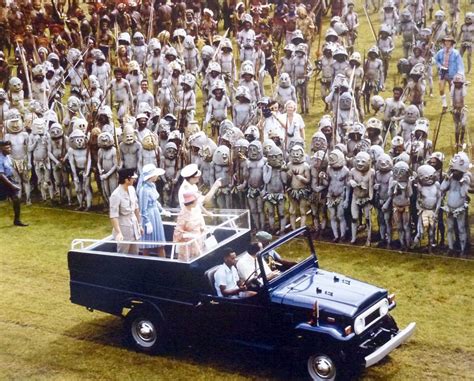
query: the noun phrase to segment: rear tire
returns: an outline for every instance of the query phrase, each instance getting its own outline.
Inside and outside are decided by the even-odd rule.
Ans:
[[[165,346],[165,327],[162,319],[157,312],[143,308],[135,308],[137,309],[132,309],[126,317],[124,326],[126,341],[128,345],[141,352],[152,354],[155,354],[162,351]]]

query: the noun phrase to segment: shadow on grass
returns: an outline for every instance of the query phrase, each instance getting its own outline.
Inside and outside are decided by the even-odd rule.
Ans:
[[[178,339],[165,353],[155,356],[144,354],[138,354],[146,359],[154,358],[153,366],[159,366],[161,361],[169,360],[202,367],[204,372],[206,368],[221,373],[226,373],[232,375],[237,375],[251,379],[267,380],[302,380],[307,379],[304,372],[304,364],[292,361],[294,357],[286,353],[278,353],[244,347],[223,341],[211,340],[206,337],[191,339]],[[123,348],[135,354],[133,349],[126,347],[123,332],[123,319],[107,316],[95,320],[79,323],[61,334],[67,337],[85,342],[91,343],[89,355],[93,356],[96,350],[95,345],[109,347],[111,352],[116,348]],[[117,362],[123,354],[121,350],[117,355]],[[83,348],[82,353],[87,356],[87,352]]]
[[[100,318],[82,322],[64,331],[61,335],[77,340],[88,342],[95,344],[115,347],[119,347],[123,346],[122,337],[122,329],[123,331],[122,319],[111,316],[105,316]]]

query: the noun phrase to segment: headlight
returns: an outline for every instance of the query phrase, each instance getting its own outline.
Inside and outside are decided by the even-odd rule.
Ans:
[[[354,325],[354,332],[357,334],[359,334],[364,330],[365,326],[365,321],[363,317],[359,317],[355,320]]]
[[[383,304],[382,303],[379,309],[379,312],[381,317],[386,315],[388,313],[389,309],[389,303],[387,299],[384,299]]]

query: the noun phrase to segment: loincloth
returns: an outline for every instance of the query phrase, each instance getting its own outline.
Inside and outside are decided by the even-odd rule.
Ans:
[[[261,190],[262,189],[258,188],[249,187],[247,191],[247,196],[250,198],[255,199],[261,195]]]
[[[18,160],[12,159],[12,161],[13,167],[18,174],[23,175],[29,175],[28,163],[28,159],[24,159]]]
[[[396,213],[401,214],[408,212],[409,212],[409,206],[394,206],[393,209],[393,213],[398,214]]]
[[[231,194],[231,187],[229,186],[225,186],[227,187],[222,187],[218,189],[217,194],[220,195],[227,195]]]
[[[364,207],[371,203],[371,199],[368,197],[364,197],[366,198],[359,198],[355,200],[354,200],[356,205],[360,207]]]
[[[284,201],[284,194],[282,193],[266,193],[263,197],[263,199],[267,202],[271,203],[273,205],[277,205]]]
[[[435,220],[435,212],[432,210],[421,210],[419,213],[419,218],[421,218],[422,224],[423,227],[426,228],[430,226],[434,226],[436,221]]]
[[[307,83],[307,79],[305,78],[297,78],[295,81],[295,86],[302,86],[306,84]]]
[[[326,205],[330,208],[336,208],[343,200],[342,196],[337,196],[339,197],[328,197]]]
[[[456,208],[452,208],[448,206],[445,206],[441,208],[448,214],[448,216],[452,216],[455,218],[457,218],[467,210],[468,206],[468,204],[466,203],[460,207]]]
[[[291,189],[288,193],[289,197],[293,200],[295,201],[299,201],[303,199],[308,199],[310,194],[310,190],[307,188],[304,188],[300,189]]]
[[[49,162],[49,160],[47,159],[44,160],[34,161],[35,170],[38,170],[45,171],[50,169]]]

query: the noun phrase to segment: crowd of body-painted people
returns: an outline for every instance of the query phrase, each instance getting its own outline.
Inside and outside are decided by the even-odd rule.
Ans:
[[[375,38],[363,59],[357,41],[360,19],[351,0],[269,3],[259,0],[246,3],[206,1],[102,2],[64,4],[32,0],[0,5],[0,88],[0,135],[11,150],[2,149],[0,172],[2,195],[22,197],[30,205],[32,188],[38,189],[42,199],[72,204],[76,198],[79,209],[91,209],[94,188],[105,206],[118,184],[118,169],[127,168],[140,172],[148,163],[164,170],[156,184],[164,207],[177,207],[182,168],[194,162],[200,168],[199,188],[206,193],[219,178],[219,187],[212,201],[217,208],[249,208],[254,229],[267,229],[276,235],[299,225],[312,225],[315,235],[330,234],[335,242],[347,240],[354,244],[362,233],[368,246],[377,238],[380,244],[408,249],[426,245],[428,250],[444,246],[446,235],[449,251],[466,254],[469,246],[468,191],[474,186],[470,164],[466,98],[474,34],[474,12],[461,12],[458,1],[437,2],[401,1],[369,2],[380,15],[380,29],[376,32],[367,12],[366,16]],[[456,147],[449,164],[436,146],[442,118],[450,120]],[[309,87],[312,80],[320,90],[312,95],[314,107],[326,109],[306,147],[305,118],[311,107]],[[424,118],[424,105],[433,94],[433,81],[438,78],[442,112],[435,122]],[[404,57],[397,62],[397,80],[390,97],[384,99],[379,93],[388,87],[389,66],[395,48],[402,49]],[[11,173],[3,169],[8,157],[11,163]],[[205,115],[197,121],[197,113]]]

